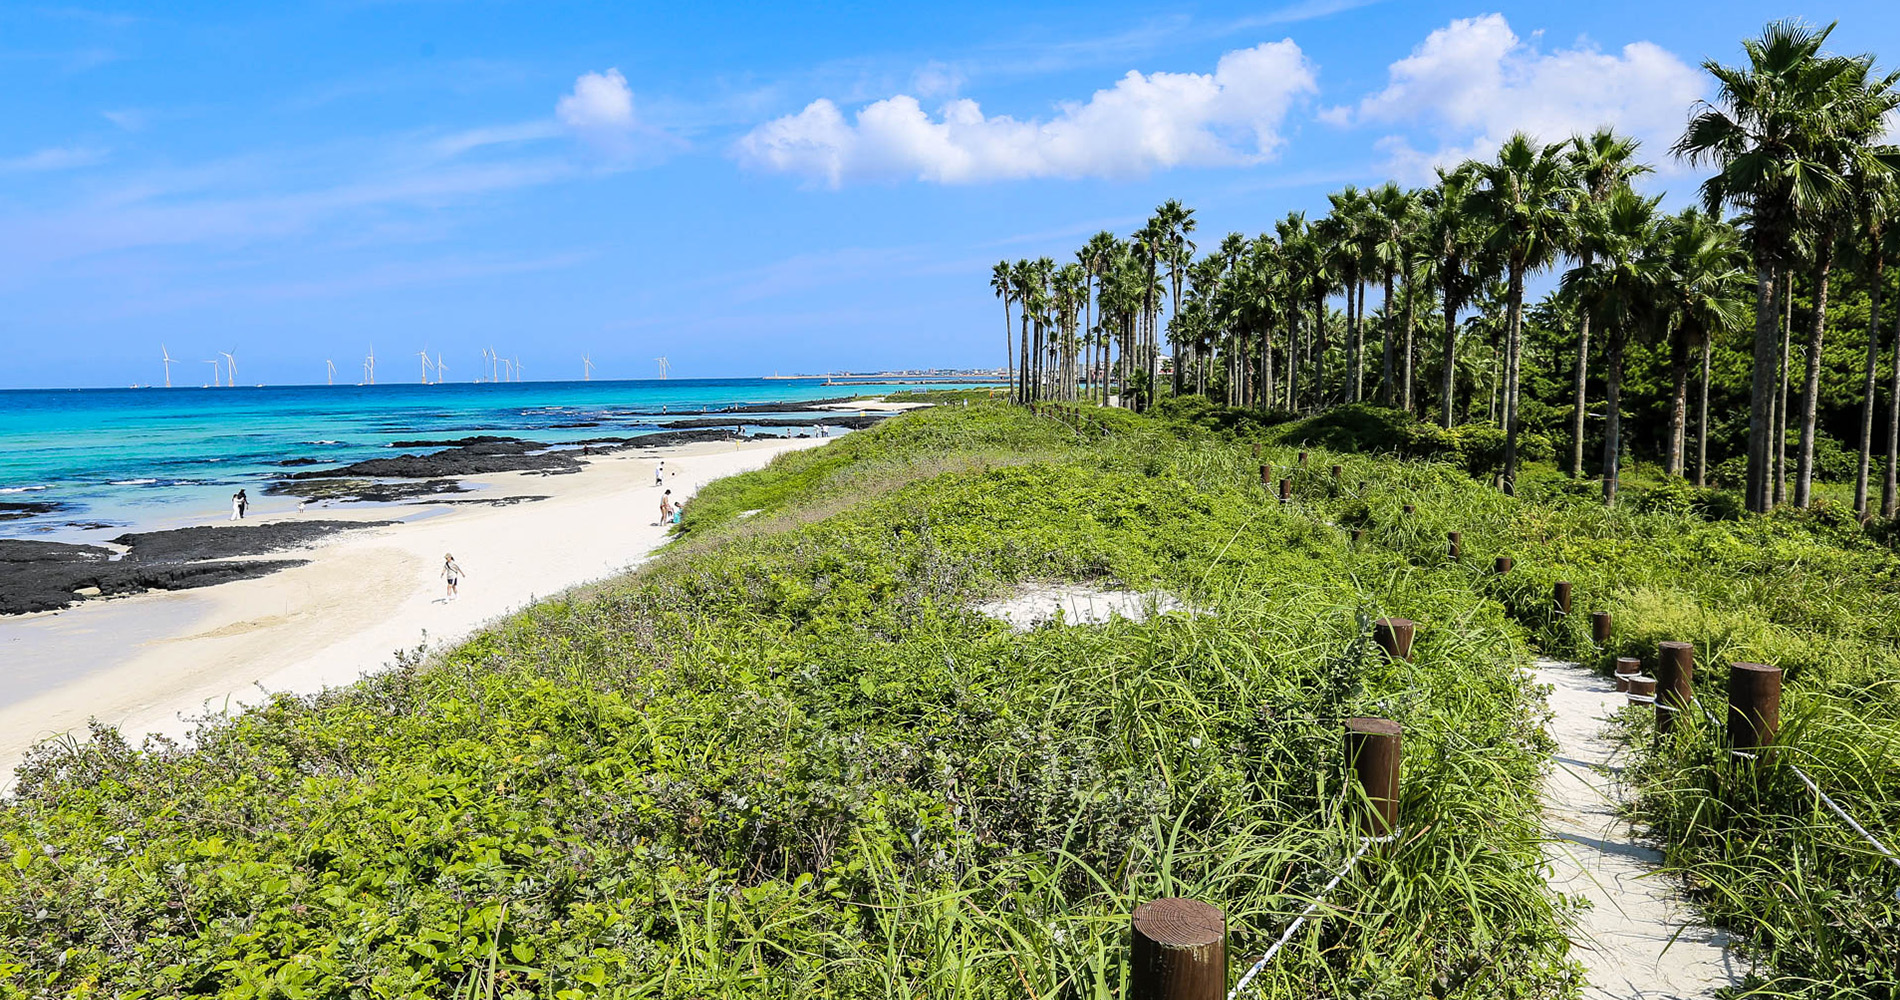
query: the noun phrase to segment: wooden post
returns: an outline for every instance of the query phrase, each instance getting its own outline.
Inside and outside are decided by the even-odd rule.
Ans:
[[[1333,464],[1330,470],[1332,479],[1336,482],[1340,479],[1343,473],[1343,467],[1337,464]]]
[[[1291,490],[1290,480],[1285,478],[1281,478],[1278,483],[1279,489],[1279,497],[1281,502],[1285,503],[1290,500]]]
[[[1615,690],[1626,694],[1630,689],[1629,684],[1631,678],[1641,675],[1641,663],[1638,658],[1628,657],[1618,657],[1615,662]]]
[[[1657,688],[1657,680],[1653,677],[1639,674],[1630,676],[1627,683],[1627,693],[1633,705],[1638,697],[1654,698]]]
[[[1553,588],[1553,599],[1559,615],[1567,616],[1571,610],[1572,584],[1568,581],[1555,581]]]
[[[1694,648],[1692,643],[1674,641],[1660,642],[1657,676],[1657,725],[1659,733],[1667,733],[1672,730],[1676,716],[1687,709],[1693,700]]]
[[[1412,658],[1411,654],[1415,632],[1415,622],[1404,618],[1383,618],[1376,621],[1373,635],[1375,643],[1390,657],[1409,662]]]
[[[1608,643],[1611,637],[1612,619],[1610,612],[1600,611],[1592,613],[1592,639],[1598,646]]]
[[[1226,918],[1222,910],[1207,903],[1183,898],[1166,898],[1147,902],[1134,909],[1131,922],[1130,1000],[1224,1000],[1226,989]]]
[[[1772,746],[1778,734],[1783,671],[1777,667],[1754,663],[1732,663],[1729,683],[1729,714],[1728,725],[1732,749],[1754,751]]]
[[[1365,538],[1366,530],[1362,528],[1352,530],[1352,540],[1355,547],[1361,545]]]
[[[1298,466],[1303,469],[1307,467],[1308,463],[1308,452],[1303,450],[1298,452]]]
[[[1452,531],[1448,533],[1448,552],[1449,558],[1453,561],[1461,561],[1461,532],[1456,531]]]
[[[1261,447],[1258,442],[1254,442],[1252,446],[1252,454],[1255,459],[1258,459],[1260,455]]]
[[[1346,720],[1345,745],[1346,756],[1365,798],[1359,817],[1360,828],[1366,835],[1381,837],[1391,835],[1398,827],[1399,784],[1402,750],[1402,730],[1398,723],[1386,719],[1361,717]]]
[[[1263,464],[1259,468],[1260,481],[1263,485],[1268,484],[1271,480],[1271,466]]]
[[[1511,557],[1501,556],[1495,560],[1495,573],[1500,576],[1508,574],[1515,563]]]

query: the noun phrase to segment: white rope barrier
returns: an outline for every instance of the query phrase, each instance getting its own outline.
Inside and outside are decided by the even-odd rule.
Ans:
[[[1828,795],[1800,768],[1791,764],[1791,769],[1818,798],[1823,803],[1843,821],[1879,852],[1895,869],[1900,869],[1900,858],[1858,822]],[[1900,890],[1896,890],[1896,898],[1900,898]]]
[[[1320,891],[1305,909],[1285,930],[1280,937],[1265,953],[1236,983],[1227,995],[1227,1000],[1235,1000],[1249,983],[1295,935],[1326,901],[1327,897],[1352,870],[1373,845],[1394,842],[1399,835],[1397,831],[1390,835],[1373,838],[1362,838],[1358,849],[1340,870]]]

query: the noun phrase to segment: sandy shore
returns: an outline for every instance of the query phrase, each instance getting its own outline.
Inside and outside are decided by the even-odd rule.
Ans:
[[[782,452],[823,445],[828,439],[798,438],[698,444],[596,457],[579,473],[561,476],[509,473],[466,479],[479,492],[444,498],[477,503],[429,503],[351,510],[323,509],[324,519],[401,520],[400,524],[348,533],[295,556],[311,562],[265,577],[198,590],[89,602],[65,611],[0,619],[0,655],[21,697],[0,707],[0,782],[10,786],[13,769],[33,743],[85,731],[90,718],[117,726],[135,743],[146,734],[183,735],[192,728],[186,718],[257,702],[268,692],[308,693],[348,682],[391,663],[396,650],[458,642],[486,623],[542,597],[634,567],[665,541],[665,529],[657,524],[661,488],[654,486],[654,455],[664,455],[672,495],[686,498],[713,479],[764,466]],[[452,552],[467,573],[458,600],[445,601],[439,571],[446,552]],[[511,504],[488,503],[510,497],[534,498]]]

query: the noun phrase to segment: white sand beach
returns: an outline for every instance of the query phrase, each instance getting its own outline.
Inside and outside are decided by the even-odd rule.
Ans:
[[[663,455],[673,497],[689,497],[711,480],[764,466],[783,452],[822,445],[831,439],[797,438],[699,444],[594,457],[580,473],[558,476],[511,473],[465,479],[486,488],[450,500],[547,497],[515,503],[434,503],[314,512],[304,517],[371,521],[404,518],[403,523],[340,535],[309,550],[281,555],[311,562],[257,579],[184,592],[156,592],[112,600],[89,601],[61,612],[0,619],[0,659],[34,690],[0,709],[0,780],[10,787],[13,769],[33,743],[70,734],[84,736],[90,718],[118,726],[134,744],[148,734],[185,735],[192,717],[260,701],[269,692],[313,693],[390,665],[397,650],[461,641],[486,623],[541,598],[627,570],[644,560],[667,539],[657,522],[661,488],[654,486],[654,454]],[[447,552],[468,572],[456,601],[444,601],[440,568]]]

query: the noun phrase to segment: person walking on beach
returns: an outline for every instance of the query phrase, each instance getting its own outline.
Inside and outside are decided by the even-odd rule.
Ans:
[[[655,472],[655,486],[662,486],[664,483],[664,459],[662,458],[657,461]]]
[[[237,513],[239,520],[244,517],[248,508],[248,499],[245,489],[240,489],[236,495],[237,505]]]
[[[457,599],[459,580],[467,575],[452,554],[445,553],[444,562],[441,573],[446,582],[445,601]]]
[[[231,501],[231,513],[230,520],[236,521],[242,517],[242,500],[240,494],[233,494]]]

